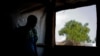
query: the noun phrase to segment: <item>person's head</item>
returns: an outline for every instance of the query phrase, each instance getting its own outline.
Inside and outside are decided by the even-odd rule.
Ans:
[[[32,15],[30,15],[29,17],[28,15],[27,21],[27,25],[25,26],[29,26],[27,27],[32,28],[36,26],[37,20],[36,16]]]

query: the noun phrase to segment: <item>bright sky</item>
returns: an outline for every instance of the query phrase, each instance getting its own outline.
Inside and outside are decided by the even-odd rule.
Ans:
[[[74,9],[63,10],[58,12],[56,12],[56,30],[55,28],[56,31],[55,32],[56,36],[55,34],[56,38],[56,42],[60,42],[65,40],[65,36],[60,36],[58,33],[59,30],[64,27],[65,23],[71,20],[75,20],[74,19],[77,21],[83,23],[81,24],[88,23],[90,24],[88,26],[90,29],[89,35],[91,40],[95,40],[94,39],[96,36],[97,22],[96,8],[96,5],[92,5],[90,6],[82,7]]]

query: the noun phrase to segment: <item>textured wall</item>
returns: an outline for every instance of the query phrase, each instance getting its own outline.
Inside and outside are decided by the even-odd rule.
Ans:
[[[27,19],[29,15],[35,15],[38,18],[38,21],[37,21],[36,27],[35,26],[36,29],[38,34],[38,42],[37,43],[43,43],[44,41],[43,40],[45,36],[45,15],[42,17],[43,11],[44,9],[40,9],[41,10],[33,11],[33,12],[27,13],[22,15],[16,13],[16,14],[13,14],[13,23],[15,24],[13,26],[15,28],[15,27],[25,26],[27,22]],[[41,17],[42,17],[42,18]]]

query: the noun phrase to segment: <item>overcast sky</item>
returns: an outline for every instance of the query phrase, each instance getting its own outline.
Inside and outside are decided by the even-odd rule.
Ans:
[[[89,23],[88,27],[90,28],[90,31],[88,35],[90,36],[91,40],[95,40],[94,39],[96,36],[97,22],[96,8],[96,5],[90,5],[92,6],[87,6],[73,9],[64,10],[57,12],[56,13],[56,30],[55,28],[56,31],[55,32],[56,36],[55,34],[56,40],[56,42],[60,42],[65,40],[65,36],[59,36],[58,31],[62,28],[64,27],[65,23],[71,20],[75,20],[82,23],[82,24]]]

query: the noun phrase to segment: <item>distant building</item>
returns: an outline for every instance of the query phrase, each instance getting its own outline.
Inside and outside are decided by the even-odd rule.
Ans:
[[[68,45],[73,46],[73,43],[72,42],[68,40],[65,40],[61,42],[57,42],[56,45]]]
[[[69,40],[65,40],[61,42],[57,42],[56,45],[63,45],[76,46],[96,46],[96,43],[81,43],[76,45],[72,42]]]

